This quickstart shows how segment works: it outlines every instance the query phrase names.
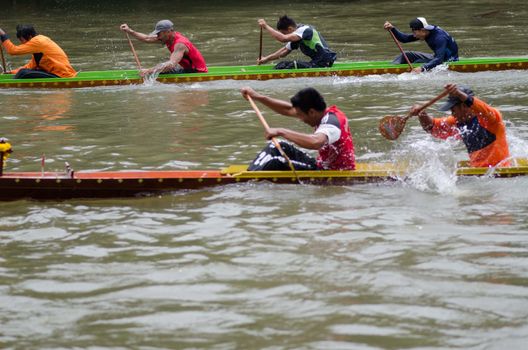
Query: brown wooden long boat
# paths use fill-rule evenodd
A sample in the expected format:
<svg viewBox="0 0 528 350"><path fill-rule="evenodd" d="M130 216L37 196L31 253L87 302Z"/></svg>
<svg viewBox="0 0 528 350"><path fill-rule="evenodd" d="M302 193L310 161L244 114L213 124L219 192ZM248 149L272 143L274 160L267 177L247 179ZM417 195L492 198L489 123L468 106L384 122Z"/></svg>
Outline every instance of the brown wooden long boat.
<svg viewBox="0 0 528 350"><path fill-rule="evenodd" d="M297 177L292 171L265 171L249 172L246 165L235 165L227 168L215 170L140 171L82 172L8 172L0 176L0 200L35 199L105 198L137 196L183 190L188 190L247 182L264 181L285 184L350 185L404 179L408 171L406 167L388 163L359 163L354 171L333 171L329 170L313 171L296 171ZM456 171L457 176L487 176L500 178L522 176L528 175L528 159L515 159L514 166L499 168L471 168L462 164Z"/></svg>

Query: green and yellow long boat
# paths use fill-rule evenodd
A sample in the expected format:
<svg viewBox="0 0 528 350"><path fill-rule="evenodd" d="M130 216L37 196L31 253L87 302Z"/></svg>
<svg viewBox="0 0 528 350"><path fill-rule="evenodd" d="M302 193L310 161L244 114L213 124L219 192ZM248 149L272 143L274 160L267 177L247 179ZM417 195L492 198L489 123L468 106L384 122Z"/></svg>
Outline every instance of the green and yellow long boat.
<svg viewBox="0 0 528 350"><path fill-rule="evenodd" d="M247 171L247 165L234 165L223 169L211 170L138 171L85 171L73 172L68 165L65 172L7 172L0 175L0 200L35 199L106 198L139 196L183 190L199 189L209 187L240 183L266 181L273 183L288 184L345 185L372 183L405 179L409 172L408 167L389 163L358 163L354 171L333 171L329 170L313 171L257 171L253 172ZM514 159L511 167L493 168L472 168L461 162L456 170L456 175L461 177L476 176L486 176L500 178L528 176L528 159Z"/></svg>
<svg viewBox="0 0 528 350"><path fill-rule="evenodd" d="M209 67L209 73L177 74L168 74L160 75L157 80L162 83L190 83L223 80L262 80L296 78L363 76L369 75L398 74L408 72L409 68L407 64L393 64L389 61L369 61L364 62L338 62L329 68L320 68L281 70L274 70L272 65L252 66L216 66ZM0 75L0 88L78 88L138 84L142 84L143 80L138 74L138 70L111 70L107 71L93 71L81 72L74 78L20 79L13 79L14 75L8 74ZM495 58L480 58L462 59L456 62L449 62L448 66L450 70L462 72L498 71L507 70L528 70L528 57L497 57Z"/></svg>

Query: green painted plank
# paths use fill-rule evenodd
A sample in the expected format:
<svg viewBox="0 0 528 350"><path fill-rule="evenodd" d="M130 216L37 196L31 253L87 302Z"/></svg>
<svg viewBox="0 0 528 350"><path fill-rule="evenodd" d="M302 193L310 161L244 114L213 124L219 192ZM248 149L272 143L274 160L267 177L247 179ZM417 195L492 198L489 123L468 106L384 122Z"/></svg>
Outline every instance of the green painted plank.
<svg viewBox="0 0 528 350"><path fill-rule="evenodd" d="M242 75L249 75L251 80L251 75L268 74L277 75L284 74L310 72L333 72L345 70L359 71L369 69L378 69L401 68L407 65L401 65L393 64L389 61L359 61L355 62L336 62L333 67L327 68L294 69L288 70L274 70L272 65L268 65L258 66L254 65L244 66L211 66L208 73L176 74L171 74L163 75L162 78L211 77L223 77L230 78ZM0 75L0 84L4 85L17 84L44 83L51 83L59 80L62 82L78 82L112 80L135 80L139 78L137 70L109 70L105 71L93 71L81 72L75 77L71 78L49 79L13 79L14 75L8 74ZM524 63L528 62L528 57L490 57L488 58L465 58L458 61L449 63L450 66L477 65L487 65L511 63Z"/></svg>

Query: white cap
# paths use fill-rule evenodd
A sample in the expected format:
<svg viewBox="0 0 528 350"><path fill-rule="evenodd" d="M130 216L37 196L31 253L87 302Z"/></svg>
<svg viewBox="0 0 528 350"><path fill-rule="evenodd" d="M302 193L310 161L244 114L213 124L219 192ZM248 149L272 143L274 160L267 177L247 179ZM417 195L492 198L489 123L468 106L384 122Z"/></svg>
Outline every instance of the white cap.
<svg viewBox="0 0 528 350"><path fill-rule="evenodd" d="M423 29L430 30L434 29L434 26L433 25L429 25L424 17L417 17L410 22L410 25L411 29Z"/></svg>

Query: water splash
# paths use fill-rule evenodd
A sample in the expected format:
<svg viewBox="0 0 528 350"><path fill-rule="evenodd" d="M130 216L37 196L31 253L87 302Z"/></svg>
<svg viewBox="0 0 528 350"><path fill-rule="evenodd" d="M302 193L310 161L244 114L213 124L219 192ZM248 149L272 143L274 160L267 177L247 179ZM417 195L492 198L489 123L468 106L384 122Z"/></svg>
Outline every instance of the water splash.
<svg viewBox="0 0 528 350"><path fill-rule="evenodd" d="M143 85L147 87L151 87L152 86L162 84L156 80L159 76L160 74L159 72L155 72L157 73L148 74L143 77Z"/></svg>
<svg viewBox="0 0 528 350"><path fill-rule="evenodd" d="M453 148L458 143L455 141L447 141L437 142L430 138L415 141L409 144L405 144L401 148L394 150L391 159L397 164L406 164L408 169L406 174L402 181L414 188L420 191L427 192L434 192L442 194L451 194L455 192L457 180L456 171L457 162Z"/></svg>
<svg viewBox="0 0 528 350"><path fill-rule="evenodd" d="M511 123L507 123L507 138L511 156L514 158L528 158L528 143L525 138L519 135L519 130Z"/></svg>

